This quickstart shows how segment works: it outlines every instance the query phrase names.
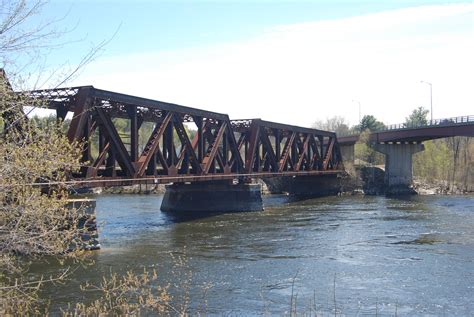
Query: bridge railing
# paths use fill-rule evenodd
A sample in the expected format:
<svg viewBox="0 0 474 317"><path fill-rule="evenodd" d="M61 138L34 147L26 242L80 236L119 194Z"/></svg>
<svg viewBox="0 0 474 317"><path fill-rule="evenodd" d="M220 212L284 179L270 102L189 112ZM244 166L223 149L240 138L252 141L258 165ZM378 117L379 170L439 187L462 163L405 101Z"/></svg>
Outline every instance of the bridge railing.
<svg viewBox="0 0 474 317"><path fill-rule="evenodd" d="M425 123L417 123L419 122L411 123L405 123L388 125L383 129L378 130L374 132L390 130L411 129L415 128L428 127L438 126L453 125L463 124L467 123L472 122L474 123L474 116L459 116L457 117L446 118L440 119L436 119L430 120Z"/></svg>
<svg viewBox="0 0 474 317"><path fill-rule="evenodd" d="M429 127L449 126L460 125L470 123L474 124L474 115L469 115L467 116L462 116L447 118L429 120L425 123L415 122L409 122L394 124L385 125L384 127L371 132L380 132L398 130L411 129ZM353 131L344 134L340 134L337 136L347 136L358 135L361 131Z"/></svg>

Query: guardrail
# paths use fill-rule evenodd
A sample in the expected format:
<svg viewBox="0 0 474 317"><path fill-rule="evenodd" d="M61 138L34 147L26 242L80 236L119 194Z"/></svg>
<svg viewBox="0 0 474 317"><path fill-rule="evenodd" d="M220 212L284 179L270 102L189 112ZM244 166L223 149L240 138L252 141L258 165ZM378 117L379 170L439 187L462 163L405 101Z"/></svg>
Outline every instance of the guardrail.
<svg viewBox="0 0 474 317"><path fill-rule="evenodd" d="M403 123L386 125L384 128L375 130L370 132L379 132L388 131L409 129L430 127L445 126L456 125L460 125L468 123L474 123L474 115L467 116L461 116L448 118L429 120L425 123ZM337 136L345 136L358 135L361 131L353 132L346 134L342 134Z"/></svg>

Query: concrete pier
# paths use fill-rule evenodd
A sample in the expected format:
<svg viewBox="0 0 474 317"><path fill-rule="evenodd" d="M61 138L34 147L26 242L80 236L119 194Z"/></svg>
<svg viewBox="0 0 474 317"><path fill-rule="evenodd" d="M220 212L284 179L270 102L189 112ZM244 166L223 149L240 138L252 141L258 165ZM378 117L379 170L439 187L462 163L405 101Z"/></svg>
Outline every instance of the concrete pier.
<svg viewBox="0 0 474 317"><path fill-rule="evenodd" d="M265 184L267 188L269 193L274 194L283 194L288 193L291 180L291 178L289 177L266 177L268 178L263 178L261 179Z"/></svg>
<svg viewBox="0 0 474 317"><path fill-rule="evenodd" d="M161 210L167 212L196 212L209 213L230 212L253 211L261 211L264 209L261 195L261 184L231 184L227 181L225 182L180 183L166 186L166 191L161 206Z"/></svg>
<svg viewBox="0 0 474 317"><path fill-rule="evenodd" d="M271 193L286 193L295 198L310 198L328 196L337 195L341 190L341 182L337 175L320 175L318 176L281 177L265 178L263 180L267 185L268 188Z"/></svg>
<svg viewBox="0 0 474 317"><path fill-rule="evenodd" d="M413 180L412 165L412 155L425 149L423 144L394 143L392 144L375 144L374 149L379 152L385 154L385 175L386 195L403 195L416 194L416 191L412 187Z"/></svg>
<svg viewBox="0 0 474 317"><path fill-rule="evenodd" d="M339 194L341 191L341 183L339 178L335 175L321 175L319 176L309 176L293 177L290 182L288 192L290 196L298 199L322 197L327 196L333 196Z"/></svg>

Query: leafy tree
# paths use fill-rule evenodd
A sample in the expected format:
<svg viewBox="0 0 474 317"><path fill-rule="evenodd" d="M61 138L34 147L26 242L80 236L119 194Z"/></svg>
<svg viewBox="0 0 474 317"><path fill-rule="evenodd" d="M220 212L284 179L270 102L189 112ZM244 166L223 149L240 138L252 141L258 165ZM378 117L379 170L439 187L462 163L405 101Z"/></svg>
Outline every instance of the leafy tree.
<svg viewBox="0 0 474 317"><path fill-rule="evenodd" d="M361 123L357 126L354 128L361 132L367 130L368 130L372 132L382 130L385 128L385 125L381 122L376 119L373 115L366 115L361 119Z"/></svg>
<svg viewBox="0 0 474 317"><path fill-rule="evenodd" d="M425 150L418 153L413 156L413 172L414 176L419 177L431 182L437 180L448 181L448 174L451 168L449 148L444 140L433 140L424 142Z"/></svg>
<svg viewBox="0 0 474 317"><path fill-rule="evenodd" d="M11 82L16 87L25 87L21 78L26 66L35 67L34 63L44 50L55 45L52 41L61 33L54 30L55 21L35 22L33 17L39 13L44 3L42 0L4 0L0 6L0 178L0 315L33 315L41 314L36 303L39 290L45 282L64 279L64 274L38 281L27 280L21 273L28 268L28 261L19 261L18 256L27 255L30 259L47 255L66 255L66 251L73 251L80 243L79 221L81 212L68 206L68 189L64 183L70 173L79 168L80 146L69 142L60 125L50 118L36 118L28 119L28 115L33 109L45 106L41 101L34 102L25 95L13 92ZM97 51L95 47L81 62L76 71L91 59ZM53 78L59 82L64 82L73 72ZM6 68L12 82L8 81L2 68ZM39 183L50 183L48 187L37 185Z"/></svg>
<svg viewBox="0 0 474 317"><path fill-rule="evenodd" d="M427 116L429 112L428 110L422 107L417 107L419 108L414 109L410 116L406 118L405 125L408 127L412 127L423 126L428 124L428 121Z"/></svg>
<svg viewBox="0 0 474 317"><path fill-rule="evenodd" d="M350 134L350 128L348 123L347 123L345 118L340 116L333 116L335 117L328 118L327 117L325 121L321 120L316 121L312 126L313 126L313 128L335 132L336 134L340 136L342 135L346 135Z"/></svg>
<svg viewBox="0 0 474 317"><path fill-rule="evenodd" d="M428 141L424 142L425 150L414 155L413 160L413 173L415 177L424 181L443 187L443 191L453 190L456 188L465 191L474 191L474 142L472 142L472 137L453 137L449 138Z"/></svg>
<svg viewBox="0 0 474 317"><path fill-rule="evenodd" d="M355 157L358 161L358 164L363 165L380 165L384 163L384 155L374 150L371 145L372 145L369 139L370 131L367 129L361 133L357 142L355 145Z"/></svg>
<svg viewBox="0 0 474 317"><path fill-rule="evenodd" d="M31 281L25 281L19 272L27 268L15 259L19 255L27 255L31 258L46 255L63 255L65 251L80 245L80 231L77 226L82 215L80 211L68 207L68 188L61 183L67 179L69 172L79 168L80 146L70 143L56 122L48 122L47 118L39 120L38 118L28 121L22 110L22 105L31 103L28 99L13 92L5 78L0 76L0 116L4 118L4 129L0 146L0 296L0 312L4 315L16 314L28 315L42 281L36 285ZM34 183L54 183L47 189Z"/></svg>

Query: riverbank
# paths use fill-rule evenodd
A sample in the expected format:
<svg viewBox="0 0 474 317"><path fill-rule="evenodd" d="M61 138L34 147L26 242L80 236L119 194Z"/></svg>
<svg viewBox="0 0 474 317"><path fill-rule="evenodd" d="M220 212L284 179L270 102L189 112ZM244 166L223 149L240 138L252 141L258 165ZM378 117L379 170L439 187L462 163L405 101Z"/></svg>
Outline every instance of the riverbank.
<svg viewBox="0 0 474 317"><path fill-rule="evenodd" d="M419 195L473 195L474 191L468 191L463 189L459 187L455 184L450 186L448 182L444 181L430 181L423 179L415 178L413 187Z"/></svg>
<svg viewBox="0 0 474 317"><path fill-rule="evenodd" d="M348 176L341 179L341 195L385 195L385 185L384 181L385 173L383 169L379 167L363 167L358 169L355 176ZM445 181L430 181L419 178L415 178L413 184L413 189L419 195L473 195L474 191L467 191L455 185L451 186ZM115 187L95 188L91 190L95 195L107 194L164 194L166 190L164 184L151 185L147 184L136 184L138 185ZM283 179L280 178L274 181L258 179L257 183L261 184L262 188L262 195L282 194L281 187L285 187L281 183Z"/></svg>
<svg viewBox="0 0 474 317"><path fill-rule="evenodd" d="M97 195L106 194L164 194L166 190L165 189L165 184L150 185L148 184L136 184L138 185L124 186L108 187L104 187L92 188L92 192Z"/></svg>
<svg viewBox="0 0 474 317"><path fill-rule="evenodd" d="M355 175L353 175L344 181L343 192L345 187L347 188L346 192L351 193L361 192L366 195L385 195L386 190L385 181L385 172L383 168L375 166L374 167L368 166L357 168ZM438 180L430 181L426 179L414 177L412 189L419 195L472 195L474 192L465 190L455 184L453 185L445 181ZM468 186L469 188L473 188L473 186Z"/></svg>

